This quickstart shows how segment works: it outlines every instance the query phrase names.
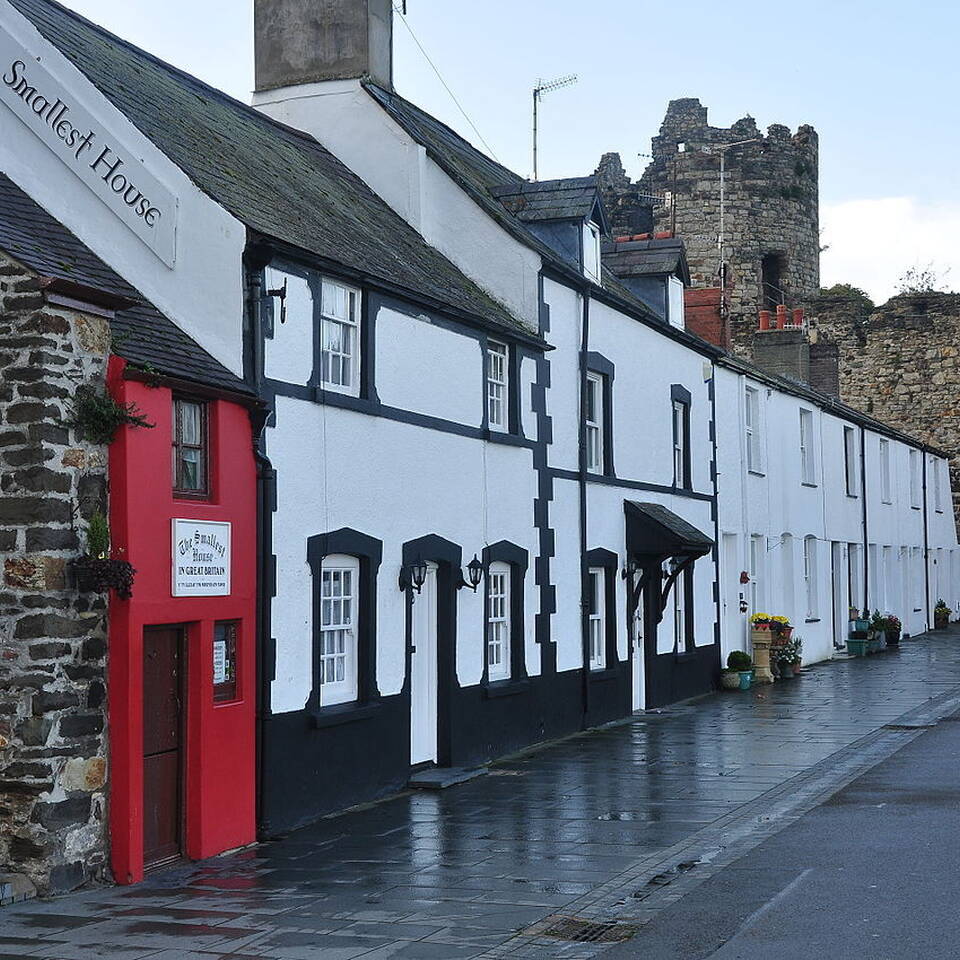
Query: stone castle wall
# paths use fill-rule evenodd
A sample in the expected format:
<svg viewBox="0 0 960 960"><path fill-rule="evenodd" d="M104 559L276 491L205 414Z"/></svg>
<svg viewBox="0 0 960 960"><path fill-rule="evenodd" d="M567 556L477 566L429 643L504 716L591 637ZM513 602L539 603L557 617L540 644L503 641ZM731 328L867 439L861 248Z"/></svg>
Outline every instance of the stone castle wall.
<svg viewBox="0 0 960 960"><path fill-rule="evenodd" d="M100 595L81 595L71 588L70 561L80 555L83 521L106 504L106 448L85 442L71 425L71 401L78 385L103 383L109 344L107 319L47 304L37 276L0 253L0 553L4 562L0 587L0 871L28 876L41 893L65 891L106 870L106 602Z"/></svg>
<svg viewBox="0 0 960 960"><path fill-rule="evenodd" d="M842 298L820 297L811 303L808 315L817 337L832 341L839 350L840 395L843 401L950 454L951 485L954 492L955 510L960 504L960 294L927 293L898 295L872 312L858 301Z"/></svg>
<svg viewBox="0 0 960 960"><path fill-rule="evenodd" d="M622 213L634 211L635 199L653 195L663 199L652 206L653 230L672 230L684 240L694 288L719 286L720 179L718 146L744 140L758 141L727 149L725 156L725 244L728 267L728 299L731 335L735 351L747 356L762 302L761 259L772 253L783 257L782 287L789 307L802 306L819 291L818 140L814 128L802 125L793 135L785 125L771 125L763 135L752 118L741 119L728 128L709 126L706 109L695 99L671 100L659 133L652 141L652 160L640 180L631 184L615 154L605 155L598 170L608 208L614 210L614 227L624 233L636 232ZM678 151L678 141L685 144L684 152Z"/></svg>

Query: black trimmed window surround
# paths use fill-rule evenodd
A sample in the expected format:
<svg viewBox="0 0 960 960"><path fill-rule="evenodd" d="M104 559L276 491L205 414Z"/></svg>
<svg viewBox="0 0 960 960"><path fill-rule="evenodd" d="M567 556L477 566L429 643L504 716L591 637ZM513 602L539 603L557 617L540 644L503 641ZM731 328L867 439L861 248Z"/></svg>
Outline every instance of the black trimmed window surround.
<svg viewBox="0 0 960 960"><path fill-rule="evenodd" d="M671 586L674 636L673 650L675 654L692 653L695 647L694 596L694 564L685 567L676 578ZM664 563L664 577L668 577L674 570L677 565L677 560Z"/></svg>
<svg viewBox="0 0 960 960"><path fill-rule="evenodd" d="M174 394L172 402L173 490L176 499L208 499L210 495L210 417L209 404L202 400Z"/></svg>
<svg viewBox="0 0 960 960"><path fill-rule="evenodd" d="M583 577L585 624L583 643L583 662L588 675L594 679L601 679L614 674L619 664L617 645L618 622L616 596L616 579L620 564L618 554L603 548L596 548L587 551L584 558ZM597 631L602 632L603 663L597 663L597 657L590 655L596 648Z"/></svg>
<svg viewBox="0 0 960 960"><path fill-rule="evenodd" d="M671 389L671 408L673 467L673 486L685 490L692 489L690 428L691 394L686 388L679 384L672 384Z"/></svg>
<svg viewBox="0 0 960 960"><path fill-rule="evenodd" d="M583 414L585 421L585 449L583 453L585 469L588 474L614 477L613 394L613 384L616 366L608 359L597 352L587 352L586 359L585 394L583 400Z"/></svg>
<svg viewBox="0 0 960 960"><path fill-rule="evenodd" d="M296 278L305 282L311 302L311 341L312 365L309 379L299 387L308 391L313 399L323 402L329 395L357 400L374 399L373 372L375 349L373 325L370 321L367 292L360 287L330 274L287 259L275 258L263 268L260 279L261 299L261 324L264 341L275 340L281 336L290 310L303 307L294 301L288 280Z"/></svg>
<svg viewBox="0 0 960 960"><path fill-rule="evenodd" d="M519 379L520 355L516 345L506 340L490 336L483 336L480 341L483 360L483 411L482 428L487 438L497 439L506 436L523 437L520 414Z"/></svg>
<svg viewBox="0 0 960 960"><path fill-rule="evenodd" d="M518 693L528 688L525 660L525 580L529 562L528 551L508 541L501 541L484 548L482 558L485 573L484 586L484 631L482 684L488 697ZM508 676L497 676L491 669L490 655L493 637L491 631L495 625L491 614L501 612L495 609L497 593L503 593L499 586L493 592L491 588L491 567L495 572L498 568L509 578L506 592L508 599L508 649L505 653L509 671Z"/></svg>
<svg viewBox="0 0 960 960"><path fill-rule="evenodd" d="M376 682L377 628L376 622L378 573L382 557L382 542L355 530L345 528L313 536L307 539L307 558L312 577L313 687L306 706L320 726L364 718L376 708L379 698ZM324 703L323 689L327 685L336 690L339 703ZM351 672L355 681L355 694L346 699L353 691ZM326 577L324 567L328 558L336 561L327 565Z"/></svg>

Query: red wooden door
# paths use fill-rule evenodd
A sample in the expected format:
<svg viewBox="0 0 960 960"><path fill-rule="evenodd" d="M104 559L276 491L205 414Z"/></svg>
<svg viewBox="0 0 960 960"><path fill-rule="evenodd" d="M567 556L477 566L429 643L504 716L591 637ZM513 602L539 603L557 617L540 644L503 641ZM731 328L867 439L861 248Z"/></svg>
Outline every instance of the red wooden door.
<svg viewBox="0 0 960 960"><path fill-rule="evenodd" d="M144 630L143 658L144 842L144 867L158 864L178 857L182 850L182 767L183 689L182 632L179 628L151 627Z"/></svg>

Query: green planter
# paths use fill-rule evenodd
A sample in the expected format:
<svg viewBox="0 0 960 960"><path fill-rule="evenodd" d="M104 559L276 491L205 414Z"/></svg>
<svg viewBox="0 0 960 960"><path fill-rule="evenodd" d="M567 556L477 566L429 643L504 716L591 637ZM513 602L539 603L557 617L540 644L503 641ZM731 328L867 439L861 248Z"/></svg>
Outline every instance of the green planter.
<svg viewBox="0 0 960 960"><path fill-rule="evenodd" d="M881 639L875 638L877 639L868 639L867 644L867 653L872 654L880 652L882 648L883 642Z"/></svg>
<svg viewBox="0 0 960 960"><path fill-rule="evenodd" d="M863 656L866 654L869 641L865 639L859 639L849 638L847 641L847 649L849 654L853 656Z"/></svg>
<svg viewBox="0 0 960 960"><path fill-rule="evenodd" d="M869 628L869 621L865 619L858 619L853 621L854 627L852 628L856 631L867 631Z"/></svg>
<svg viewBox="0 0 960 960"><path fill-rule="evenodd" d="M740 690L746 690L750 689L754 674L752 669L748 671L739 671L740 685Z"/></svg>

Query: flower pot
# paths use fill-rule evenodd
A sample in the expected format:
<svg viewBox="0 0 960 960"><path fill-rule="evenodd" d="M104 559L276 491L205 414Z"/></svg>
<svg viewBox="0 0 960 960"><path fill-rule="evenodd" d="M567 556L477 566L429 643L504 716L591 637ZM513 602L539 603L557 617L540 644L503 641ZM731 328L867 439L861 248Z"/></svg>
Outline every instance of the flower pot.
<svg viewBox="0 0 960 960"><path fill-rule="evenodd" d="M779 679L784 680L793 679L793 672L790 664L784 662L778 663L778 673Z"/></svg>
<svg viewBox="0 0 960 960"><path fill-rule="evenodd" d="M900 631L886 631L885 638L888 646L894 646L899 645L900 639Z"/></svg>
<svg viewBox="0 0 960 960"><path fill-rule="evenodd" d="M739 683L739 688L742 690L746 690L750 689L753 679L753 670L746 671L738 671Z"/></svg>
<svg viewBox="0 0 960 960"><path fill-rule="evenodd" d="M847 649L849 654L853 656L864 656L867 651L868 640L864 639L849 638L847 641Z"/></svg>
<svg viewBox="0 0 960 960"><path fill-rule="evenodd" d="M854 625L854 630L859 632L860 631L867 631L869 628L869 621L865 619L857 619L853 621Z"/></svg>
<svg viewBox="0 0 960 960"><path fill-rule="evenodd" d="M740 680L740 674L735 671L722 671L720 676L721 688L727 690L735 690L740 689L741 685Z"/></svg>
<svg viewBox="0 0 960 960"><path fill-rule="evenodd" d="M935 629L941 630L947 628L949 624L949 614L945 615L941 615L935 614Z"/></svg>
<svg viewBox="0 0 960 960"><path fill-rule="evenodd" d="M796 662L791 665L791 669L794 677L798 677L801 675L802 663L800 662Z"/></svg>
<svg viewBox="0 0 960 960"><path fill-rule="evenodd" d="M789 627L781 628L777 633L777 638L776 642L783 644L790 642L794 627L790 626Z"/></svg>
<svg viewBox="0 0 960 960"><path fill-rule="evenodd" d="M876 637L872 637L867 640L867 654L873 654L879 652L882 646L882 641Z"/></svg>

